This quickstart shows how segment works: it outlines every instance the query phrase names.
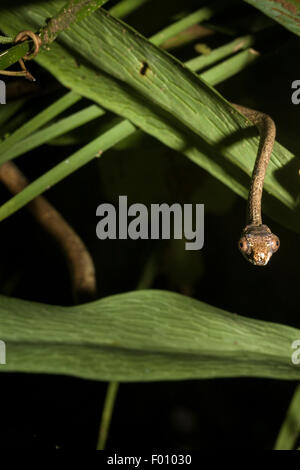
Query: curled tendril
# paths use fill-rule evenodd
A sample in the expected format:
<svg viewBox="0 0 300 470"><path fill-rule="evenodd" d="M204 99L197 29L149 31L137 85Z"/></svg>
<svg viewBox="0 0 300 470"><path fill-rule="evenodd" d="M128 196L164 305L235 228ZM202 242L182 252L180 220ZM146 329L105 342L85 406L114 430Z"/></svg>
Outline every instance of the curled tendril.
<svg viewBox="0 0 300 470"><path fill-rule="evenodd" d="M23 58L19 59L19 61L22 71L12 71L0 70L0 74L10 76L23 76L31 81L35 81L35 79L26 68L24 62L33 59L37 55L40 49L42 42L39 36L35 33L29 30L25 30L18 33L14 40L15 43L21 42L30 39L33 41L33 50L29 51Z"/></svg>

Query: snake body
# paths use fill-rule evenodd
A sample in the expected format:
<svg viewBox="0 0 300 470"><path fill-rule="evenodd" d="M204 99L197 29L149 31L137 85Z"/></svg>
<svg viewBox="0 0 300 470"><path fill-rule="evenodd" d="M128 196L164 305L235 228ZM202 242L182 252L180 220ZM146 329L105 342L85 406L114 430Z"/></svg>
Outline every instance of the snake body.
<svg viewBox="0 0 300 470"><path fill-rule="evenodd" d="M279 238L273 234L269 227L262 223L261 205L264 181L276 137L276 127L274 122L271 117L263 113L234 103L233 106L257 127L260 135L260 140L258 152L252 176L248 199L248 218L246 227L243 229L239 243L239 249L246 259L256 266L266 266L272 255L279 249L280 243Z"/></svg>

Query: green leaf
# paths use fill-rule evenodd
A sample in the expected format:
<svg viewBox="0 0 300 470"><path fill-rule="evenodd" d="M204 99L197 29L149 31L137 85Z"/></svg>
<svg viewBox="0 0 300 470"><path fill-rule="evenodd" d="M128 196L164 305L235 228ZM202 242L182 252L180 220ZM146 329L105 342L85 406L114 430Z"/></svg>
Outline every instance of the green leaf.
<svg viewBox="0 0 300 470"><path fill-rule="evenodd" d="M91 379L114 381L144 381L243 376L250 376L294 380L300 380L300 369L291 362L292 342L300 336L300 331L290 327L246 318L226 312L196 300L170 292L147 290L112 296L87 304L74 307L60 307L1 297L0 322L0 338L6 343L7 363L1 370L26 372L68 374Z"/></svg>
<svg viewBox="0 0 300 470"><path fill-rule="evenodd" d="M4 70L8 68L10 66L16 63L20 59L26 55L30 50L30 41L25 41L23 42L18 44L0 53L0 70ZM20 66L18 70L16 67L16 71L21 71Z"/></svg>
<svg viewBox="0 0 300 470"><path fill-rule="evenodd" d="M252 5L291 31L296 34L300 36L300 5L299 0L244 0L248 3Z"/></svg>

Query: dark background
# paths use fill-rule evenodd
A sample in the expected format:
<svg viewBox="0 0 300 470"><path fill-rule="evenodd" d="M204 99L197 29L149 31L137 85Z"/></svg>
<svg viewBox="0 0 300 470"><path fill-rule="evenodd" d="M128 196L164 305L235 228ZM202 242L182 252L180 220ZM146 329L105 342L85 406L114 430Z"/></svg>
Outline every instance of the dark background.
<svg viewBox="0 0 300 470"><path fill-rule="evenodd" d="M177 291L230 311L250 317L299 327L298 291L299 279L299 236L267 218L263 219L281 239L281 248L266 268L256 268L247 263L238 252L237 241L245 223L246 203L196 165L147 136L139 134L135 138L129 139L46 192L47 198L58 208L87 244L96 264L100 297L136 289L149 257L154 255L157 261L157 271L151 287ZM113 418L108 448L212 449L217 448L272 449L296 383L244 378L160 383L121 384ZM106 383L87 381L69 377L5 373L0 376L2 406L0 448L53 449L94 449L106 387ZM280 26L274 24L250 6L238 1L234 7L215 17L205 25L216 32L187 45L170 51L183 61L195 56L194 45L200 42L215 48L237 37L262 28L267 34L256 33L257 41L254 47L262 56L259 61L217 88L227 99L265 111L273 117L278 127L278 141L296 155L300 153L299 134L299 107L291 104L291 82L299 78L299 39ZM64 259L52 240L45 234L24 209L1 223L0 240L0 292L6 295L54 304L72 305L69 276ZM100 242L96 237L96 206L105 201L116 203L118 195L128 194L129 203L182 202L205 203L205 246L201 252L185 252L182 243L171 241L167 243L120 241ZM18 159L18 164L30 179L35 178L73 152L88 139L100 133L113 118L109 115L71 134L72 146L58 140ZM125 20L148 37L176 19L179 12L190 13L202 6L199 1L166 0L153 1ZM33 93L28 114L34 114L63 93L61 87L35 64L30 63L30 69L37 78L38 96ZM1 186L0 201L5 202L11 195ZM15 90L15 80L6 80L10 87ZM220 32L220 28L227 28L227 33Z"/></svg>

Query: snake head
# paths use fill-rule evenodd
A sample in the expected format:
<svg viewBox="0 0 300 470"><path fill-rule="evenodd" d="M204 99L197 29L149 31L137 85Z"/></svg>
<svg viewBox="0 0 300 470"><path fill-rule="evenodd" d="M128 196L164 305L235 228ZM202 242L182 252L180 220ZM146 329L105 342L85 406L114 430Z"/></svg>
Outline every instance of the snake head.
<svg viewBox="0 0 300 470"><path fill-rule="evenodd" d="M243 231L238 245L241 252L248 261L257 266L265 266L269 261L273 253L274 253L279 249L280 243L279 238L271 232L267 225L249 225L245 227Z"/></svg>

